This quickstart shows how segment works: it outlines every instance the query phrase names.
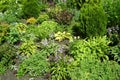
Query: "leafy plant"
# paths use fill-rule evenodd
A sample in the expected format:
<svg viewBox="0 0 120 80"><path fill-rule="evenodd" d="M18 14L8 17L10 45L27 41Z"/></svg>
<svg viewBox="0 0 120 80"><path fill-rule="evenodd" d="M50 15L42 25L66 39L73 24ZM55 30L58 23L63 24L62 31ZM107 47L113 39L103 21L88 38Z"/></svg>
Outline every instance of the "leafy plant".
<svg viewBox="0 0 120 80"><path fill-rule="evenodd" d="M5 23L1 23L0 26L0 44L1 44L6 41L5 36L7 36L8 31L9 27L9 24Z"/></svg>
<svg viewBox="0 0 120 80"><path fill-rule="evenodd" d="M107 59L108 61L108 57L109 51L110 49L108 45L109 43L110 42L106 39L105 35L104 37L99 37L93 38L86 40L78 40L74 42L73 43L71 46L70 50L70 54L73 55L76 60L81 60L85 58L89 55L91 55L91 58L94 57L100 60L102 60Z"/></svg>
<svg viewBox="0 0 120 80"><path fill-rule="evenodd" d="M30 57L28 56L33 55L36 53L37 48L33 40L28 40L24 42L23 41L22 46L21 44L19 51L20 49L20 54L22 54L24 56Z"/></svg>
<svg viewBox="0 0 120 80"><path fill-rule="evenodd" d="M30 24L34 24L38 21L33 17L32 17L28 19L27 20L28 25L30 22Z"/></svg>
<svg viewBox="0 0 120 80"><path fill-rule="evenodd" d="M48 38L50 36L56 31L57 27L57 23L53 21L45 21L40 24L42 25L40 25L37 27L36 27L34 32L37 37L41 39Z"/></svg>
<svg viewBox="0 0 120 80"><path fill-rule="evenodd" d="M86 3L92 4L96 4L101 2L101 0L67 0L67 6L70 7L79 9Z"/></svg>
<svg viewBox="0 0 120 80"><path fill-rule="evenodd" d="M119 32L120 30L118 26L114 27L110 27L107 29L108 39L109 37L111 41L110 46L113 46L118 44L119 43L120 35L119 37Z"/></svg>
<svg viewBox="0 0 120 80"><path fill-rule="evenodd" d="M81 7L80 12L80 27L77 29L81 31L78 32L82 32L85 36L85 37L96 36L102 36L106 34L106 30L107 20L105 13L101 4L93 4L95 5L89 4L85 4Z"/></svg>
<svg viewBox="0 0 120 80"><path fill-rule="evenodd" d="M18 77L23 76L27 74L29 74L31 76L42 76L47 72L49 71L49 63L47 61L47 57L45 51L41 50L41 51L32 56L31 56L23 61L22 64L21 63L17 74Z"/></svg>
<svg viewBox="0 0 120 80"><path fill-rule="evenodd" d="M55 40L62 41L66 39L68 39L71 43L73 40L72 35L70 33L64 32L60 32L58 31L55 35Z"/></svg>
<svg viewBox="0 0 120 80"><path fill-rule="evenodd" d="M69 24L72 19L72 14L66 10L64 10L56 14L55 13L55 17L54 15L56 21L61 24Z"/></svg>
<svg viewBox="0 0 120 80"><path fill-rule="evenodd" d="M13 46L7 43L5 43L1 45L0 48L0 74L4 73L8 68L9 70L10 65L12 65L13 64L16 57L16 53L17 49Z"/></svg>
<svg viewBox="0 0 120 80"><path fill-rule="evenodd" d="M99 61L99 60L91 58L88 58L91 56L88 56L88 57L82 60L81 60L78 62L77 63L75 62L77 65L77 66L73 68L73 71L72 69L70 73L71 79L72 80L80 80L78 79L85 80L89 80L87 79L96 80L104 80L108 79L111 80L115 79L113 80L119 80L120 78L119 79L120 74L119 76L120 72L120 69L119 71L120 66L115 62L106 61L102 62Z"/></svg>
<svg viewBox="0 0 120 80"><path fill-rule="evenodd" d="M113 55L115 62L116 60L119 64L120 62L120 45L119 44L113 47L111 47L111 55Z"/></svg>
<svg viewBox="0 0 120 80"><path fill-rule="evenodd" d="M68 56L65 57L60 59L56 62L51 64L51 66L52 66L50 70L51 70L51 74L52 74L51 80L69 80L67 79L71 80L70 73L70 69L72 68L69 67L68 58L67 60Z"/></svg>
<svg viewBox="0 0 120 80"><path fill-rule="evenodd" d="M120 24L120 15L119 14L120 8L119 4L120 6L120 1L118 0L113 1L115 0L103 0L103 6L105 11L107 15L108 20L107 25L107 27L115 27L116 25L120 25L119 22Z"/></svg>
<svg viewBox="0 0 120 80"><path fill-rule="evenodd" d="M22 36L23 36L26 31L27 26L26 25L22 23L17 23L19 24L14 24L10 25L9 32L7 35L7 37L6 37L8 42L13 44L17 42L18 41L20 41Z"/></svg>
<svg viewBox="0 0 120 80"><path fill-rule="evenodd" d="M40 9L39 5L39 1L38 0L34 0L33 2L33 0L29 0L28 2L28 0L25 0L22 2L23 6L22 8L23 12L23 17L27 18L32 17L33 17L37 18L39 15L40 10L38 9Z"/></svg>
<svg viewBox="0 0 120 80"><path fill-rule="evenodd" d="M43 21L47 21L49 19L49 15L48 15L45 13L42 14L41 13L37 19L37 23L42 23Z"/></svg>

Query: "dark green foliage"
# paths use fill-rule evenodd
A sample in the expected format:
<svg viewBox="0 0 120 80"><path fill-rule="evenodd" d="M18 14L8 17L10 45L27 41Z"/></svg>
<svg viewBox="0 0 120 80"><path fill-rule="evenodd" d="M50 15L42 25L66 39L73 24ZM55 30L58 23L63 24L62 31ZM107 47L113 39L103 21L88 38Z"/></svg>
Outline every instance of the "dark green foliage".
<svg viewBox="0 0 120 80"><path fill-rule="evenodd" d="M119 63L120 63L120 44L117 45L113 47L111 47L111 56L113 56L113 59Z"/></svg>
<svg viewBox="0 0 120 80"><path fill-rule="evenodd" d="M5 70L9 68L9 66L13 64L16 57L16 53L15 53L17 50L15 47L6 43L4 45L3 43L0 47L0 68L1 70L0 69L0 74L4 72ZM1 69L2 68L3 66L3 69Z"/></svg>
<svg viewBox="0 0 120 80"><path fill-rule="evenodd" d="M0 44L2 44L6 41L5 36L6 38L9 28L9 24L5 23L1 23L0 26Z"/></svg>
<svg viewBox="0 0 120 80"><path fill-rule="evenodd" d="M114 46L118 44L120 40L120 35L119 34L120 30L118 26L118 25L115 27L109 27L107 30L107 35L108 37L111 41L112 42L108 45L113 46Z"/></svg>
<svg viewBox="0 0 120 80"><path fill-rule="evenodd" d="M70 7L79 9L86 3L93 4L97 4L101 2L101 0L67 0L67 6Z"/></svg>
<svg viewBox="0 0 120 80"><path fill-rule="evenodd" d="M23 8L23 13L24 13L23 17L26 18L33 17L37 18L39 16L40 10L39 5L39 1L37 0L24 0L22 10Z"/></svg>
<svg viewBox="0 0 120 80"><path fill-rule="evenodd" d="M85 37L96 36L102 36L106 34L106 29L107 19L105 13L101 4L97 5L99 4L93 4L95 5L91 4L84 4L80 10L80 25L79 30L81 31L78 31L83 33Z"/></svg>
<svg viewBox="0 0 120 80"><path fill-rule="evenodd" d="M114 26L115 28L116 25L120 25L120 5L119 7L120 3L120 0L103 0L103 6L108 18L108 22L107 27L113 27Z"/></svg>

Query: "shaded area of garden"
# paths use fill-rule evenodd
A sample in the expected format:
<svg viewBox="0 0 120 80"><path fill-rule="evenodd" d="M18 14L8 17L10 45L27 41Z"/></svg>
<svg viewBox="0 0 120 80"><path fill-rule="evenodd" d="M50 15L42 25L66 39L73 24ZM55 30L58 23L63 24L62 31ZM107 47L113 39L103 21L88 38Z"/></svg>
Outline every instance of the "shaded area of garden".
<svg viewBox="0 0 120 80"><path fill-rule="evenodd" d="M0 80L120 80L120 11L120 0L62 0L9 0L0 1Z"/></svg>

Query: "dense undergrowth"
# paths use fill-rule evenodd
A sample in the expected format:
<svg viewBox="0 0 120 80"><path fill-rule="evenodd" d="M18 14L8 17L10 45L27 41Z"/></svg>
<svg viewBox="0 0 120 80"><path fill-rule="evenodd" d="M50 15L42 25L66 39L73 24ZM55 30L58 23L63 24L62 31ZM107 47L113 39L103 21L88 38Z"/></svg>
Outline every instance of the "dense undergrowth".
<svg viewBox="0 0 120 80"><path fill-rule="evenodd" d="M5 70L11 69L18 79L19 80L23 76L27 75L34 78L39 76L44 79L51 80L120 80L120 0L28 0L2 0L0 3L0 75L2 75L7 71Z"/></svg>

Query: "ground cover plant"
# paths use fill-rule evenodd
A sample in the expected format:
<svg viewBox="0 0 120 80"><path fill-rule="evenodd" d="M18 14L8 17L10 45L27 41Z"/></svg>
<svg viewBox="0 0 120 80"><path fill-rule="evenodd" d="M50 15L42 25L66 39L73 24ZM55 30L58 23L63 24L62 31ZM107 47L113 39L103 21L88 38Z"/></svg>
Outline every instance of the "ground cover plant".
<svg viewBox="0 0 120 80"><path fill-rule="evenodd" d="M1 0L0 3L0 80L120 80L120 6L120 0Z"/></svg>

